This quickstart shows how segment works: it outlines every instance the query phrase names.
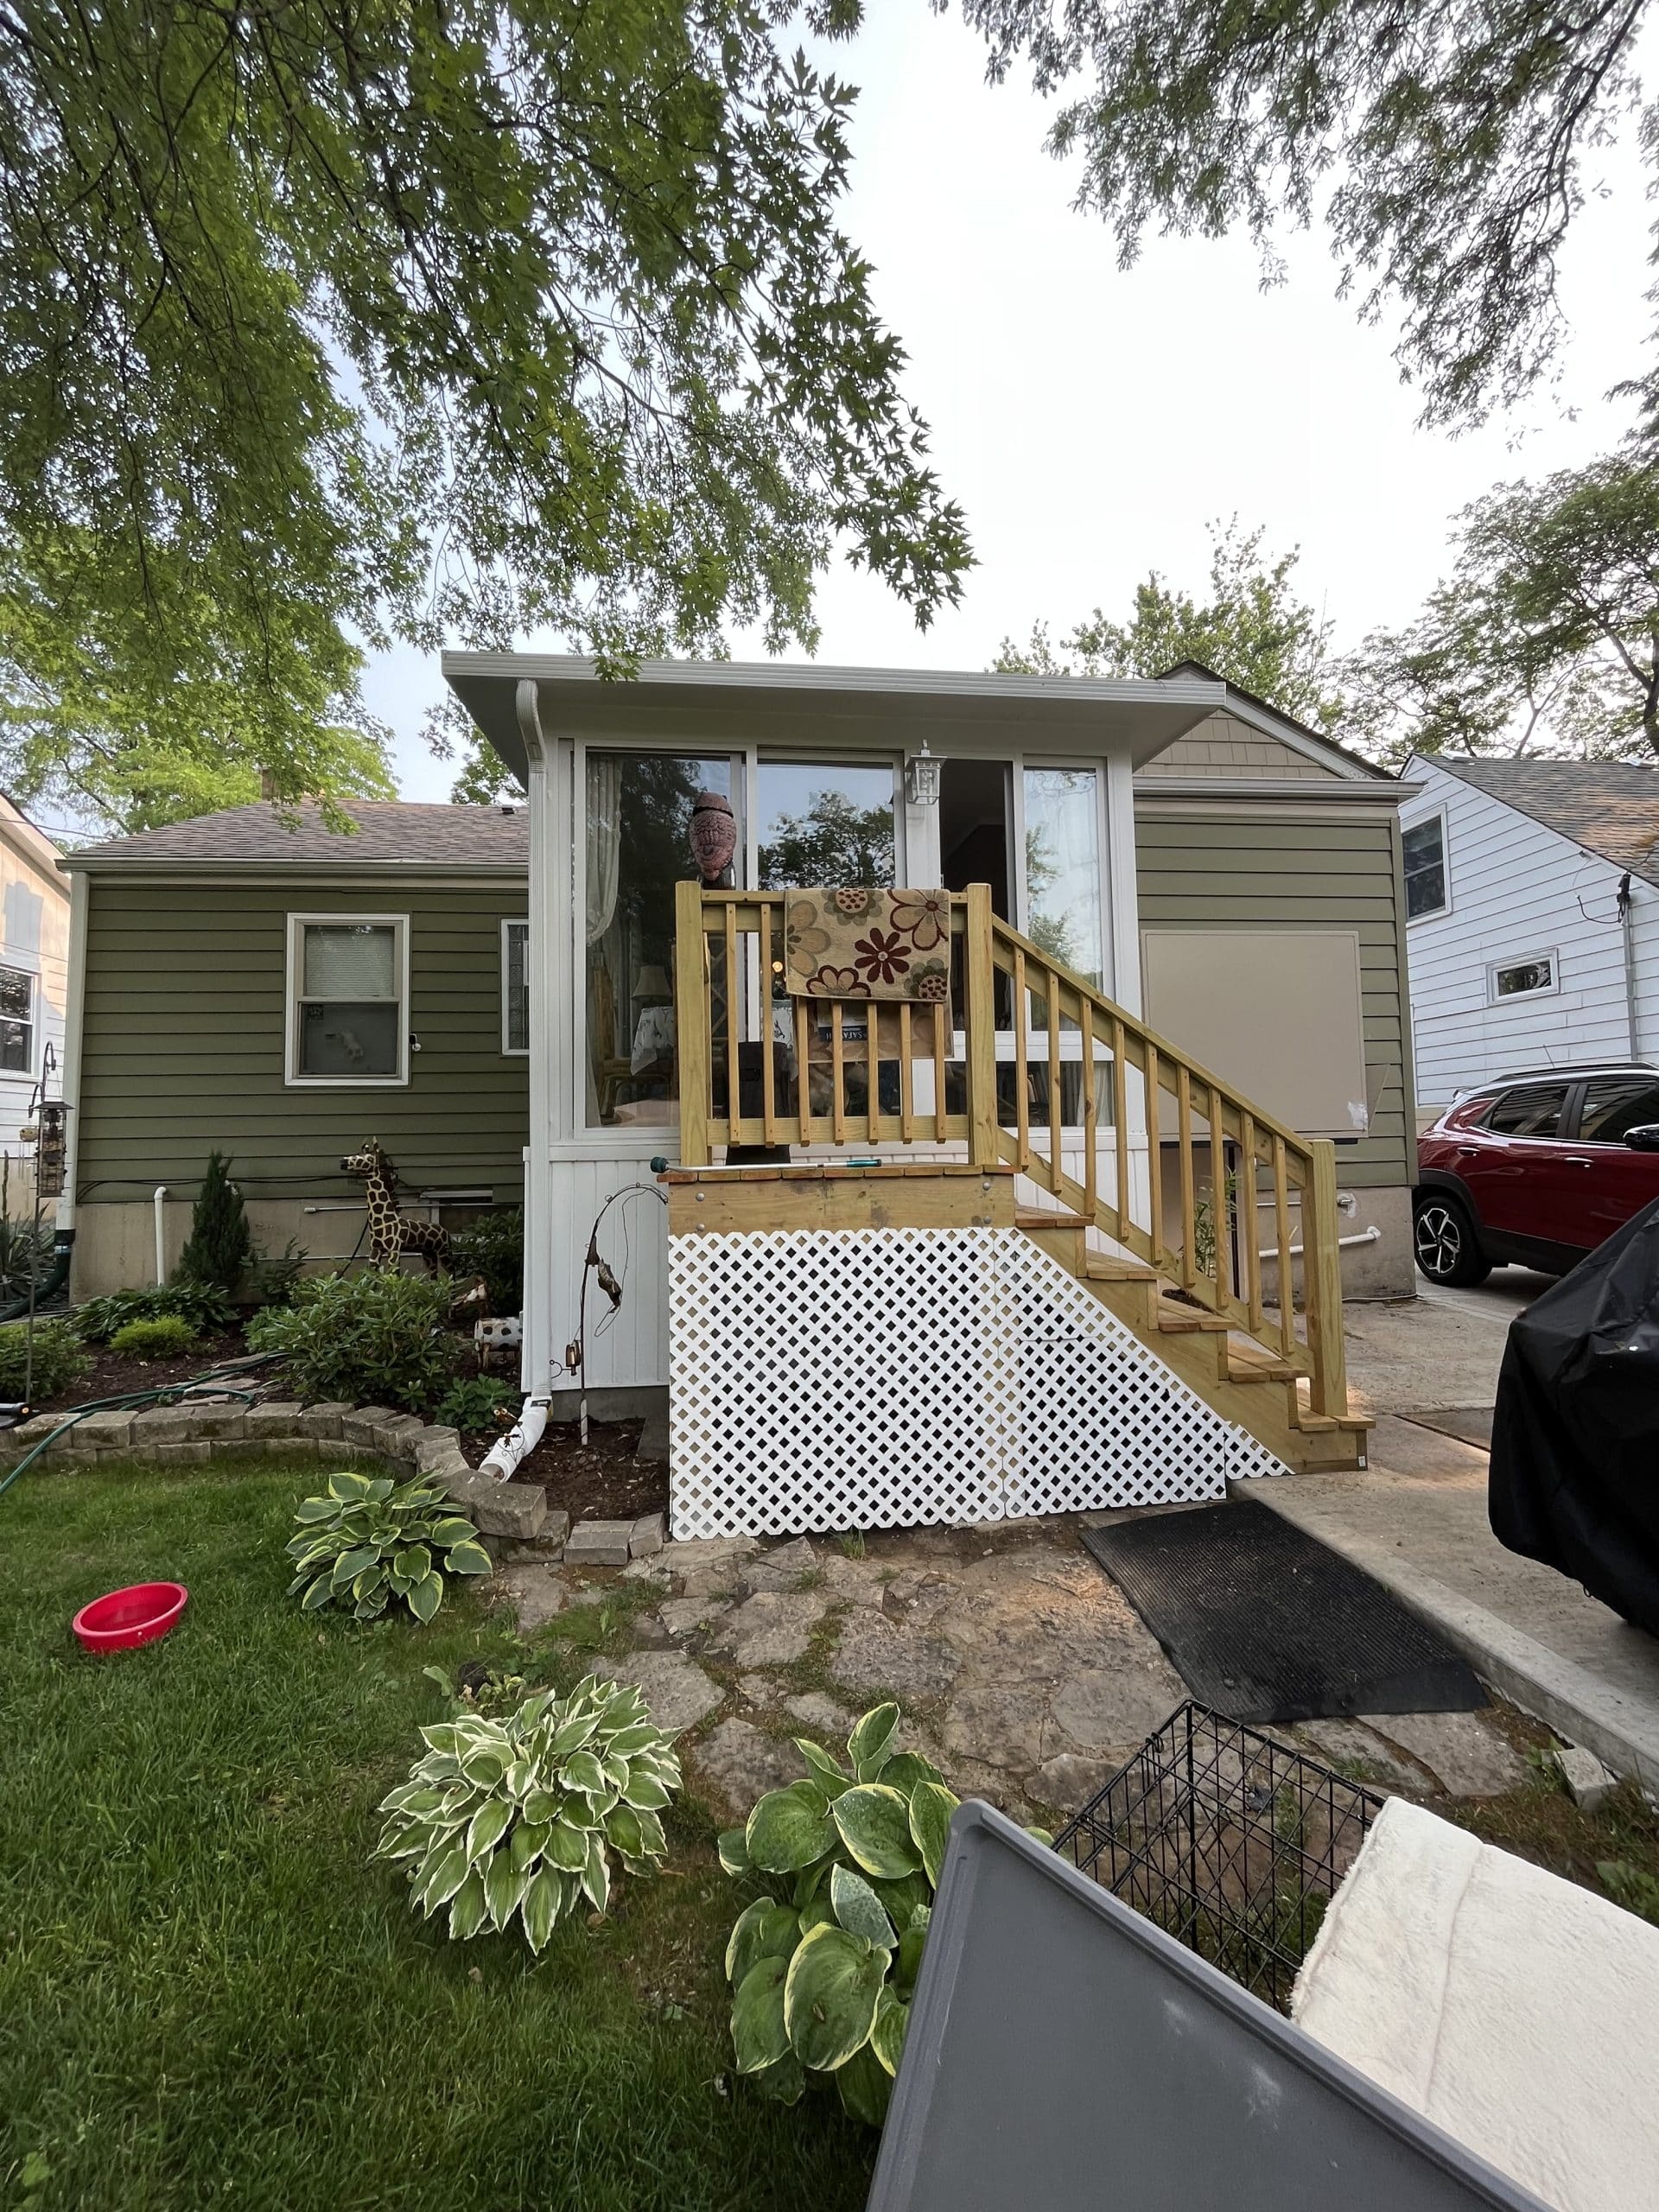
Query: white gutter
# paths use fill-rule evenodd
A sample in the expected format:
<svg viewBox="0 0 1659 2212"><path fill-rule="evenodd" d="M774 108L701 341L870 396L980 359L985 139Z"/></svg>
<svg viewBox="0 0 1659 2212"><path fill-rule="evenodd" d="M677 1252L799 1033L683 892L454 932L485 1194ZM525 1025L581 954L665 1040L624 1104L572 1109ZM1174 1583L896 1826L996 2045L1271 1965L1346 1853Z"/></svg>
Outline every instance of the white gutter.
<svg viewBox="0 0 1659 2212"><path fill-rule="evenodd" d="M163 1286L166 1281L165 1219L164 1210L168 1187L163 1184L156 1186L153 1196L156 1279L157 1287Z"/></svg>
<svg viewBox="0 0 1659 2212"><path fill-rule="evenodd" d="M89 887L86 875L77 874L70 879L69 950L67 968L63 1052L63 1096L67 1107L64 1191L56 1202L54 1225L57 1231L73 1233L75 1224L75 1198L78 1184L80 1077L83 1052L84 1014L88 930Z"/></svg>

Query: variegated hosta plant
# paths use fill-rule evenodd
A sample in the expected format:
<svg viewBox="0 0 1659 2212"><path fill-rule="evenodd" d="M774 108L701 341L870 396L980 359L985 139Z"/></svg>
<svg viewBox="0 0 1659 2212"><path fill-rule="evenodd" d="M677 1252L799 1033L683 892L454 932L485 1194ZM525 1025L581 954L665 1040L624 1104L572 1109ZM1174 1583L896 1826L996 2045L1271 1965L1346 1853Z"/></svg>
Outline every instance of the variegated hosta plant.
<svg viewBox="0 0 1659 2212"><path fill-rule="evenodd" d="M467 1713L420 1731L429 1751L378 1808L388 1817L375 1855L406 1863L412 1902L428 1916L448 1905L449 1936L462 1940L486 1929L505 1930L516 1913L533 1951L541 1952L561 1917L587 1902L602 1914L609 1900L613 1851L631 1875L653 1873L666 1848L659 1815L681 1784L681 1770L667 1734L650 1721L640 1692L588 1675L568 1697L538 1692L503 1718Z"/></svg>
<svg viewBox="0 0 1659 2212"><path fill-rule="evenodd" d="M850 1772L815 1742L795 1739L810 1776L759 1799L744 1827L720 1836L720 1857L728 1873L757 1876L770 1891L745 1907L731 1934L725 1966L734 1992L732 2025L738 2070L789 2103L798 2099L808 2075L832 2075L847 2111L875 2126L883 2121L902 2046L950 1818L958 1801L925 1758L893 1750L899 1708L887 1703L861 1718L847 1742Z"/></svg>
<svg viewBox="0 0 1659 2212"><path fill-rule="evenodd" d="M324 1494L302 1501L295 1513L298 1532L285 1548L296 1567L288 1594L302 1592L302 1610L315 1611L333 1602L350 1603L359 1620L378 1617L393 1599L402 1600L423 1624L433 1617L442 1603L444 1574L486 1574L492 1564L471 1521L457 1512L439 1484L420 1476L399 1484L391 1478L340 1472L329 1475Z"/></svg>

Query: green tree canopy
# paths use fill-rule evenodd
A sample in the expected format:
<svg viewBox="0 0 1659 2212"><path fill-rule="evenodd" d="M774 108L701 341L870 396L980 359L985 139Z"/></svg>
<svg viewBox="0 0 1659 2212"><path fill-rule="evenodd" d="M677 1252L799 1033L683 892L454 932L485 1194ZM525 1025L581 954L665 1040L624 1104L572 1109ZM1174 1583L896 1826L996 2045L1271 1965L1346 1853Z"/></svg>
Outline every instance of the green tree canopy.
<svg viewBox="0 0 1659 2212"><path fill-rule="evenodd" d="M1350 289L1368 316L1392 303L1404 316L1397 358L1422 391L1426 420L1473 419L1525 391L1548 367L1562 327L1557 293L1558 254L1584 198L1583 161L1638 98L1631 60L1648 0L1615 0L1576 10L1527 0L962 0L963 16L988 36L994 78L1025 55L1041 92L1085 80L1050 133L1054 152L1083 161L1079 202L1111 223L1127 265L1147 227L1214 238L1241 224L1257 239L1272 273L1271 236L1281 214L1300 224L1324 216Z"/></svg>
<svg viewBox="0 0 1659 2212"><path fill-rule="evenodd" d="M1293 582L1297 550L1270 560L1262 554L1263 530L1242 531L1236 519L1211 524L1210 588L1202 600L1173 587L1155 569L1137 588L1128 620L1115 623L1098 607L1055 645L1046 624L1037 622L1024 646L1006 637L991 667L998 672L1159 677L1183 660L1193 659L1289 715L1323 729L1333 727L1342 709L1330 647L1331 625L1298 595Z"/></svg>
<svg viewBox="0 0 1659 2212"><path fill-rule="evenodd" d="M843 793L829 789L814 793L804 814L780 816L772 823L767 841L758 848L760 888L769 889L817 886L891 885L894 870L894 820L892 806L862 809Z"/></svg>
<svg viewBox="0 0 1659 2212"><path fill-rule="evenodd" d="M1419 620L1402 631L1374 633L1346 665L1357 728L1382 756L1398 760L1413 750L1517 754L1533 750L1609 759L1659 754L1659 461L1634 446L1581 469L1497 487L1462 514L1452 574L1433 591Z"/></svg>
<svg viewBox="0 0 1659 2212"><path fill-rule="evenodd" d="M868 266L834 220L847 180L849 88L782 47L787 10L761 0L111 0L96 10L10 0L0 12L0 769L23 798L57 788L118 821L219 803L264 766L287 798L385 788L385 736L360 696L364 649L388 638L492 645L550 628L617 672L645 651L715 652L726 623L760 624L770 645L812 641L812 577L837 543L927 620L957 595L969 557L961 517L925 464L925 428L901 395L902 349L874 310ZM832 35L856 25L857 0L811 0L808 27Z"/></svg>

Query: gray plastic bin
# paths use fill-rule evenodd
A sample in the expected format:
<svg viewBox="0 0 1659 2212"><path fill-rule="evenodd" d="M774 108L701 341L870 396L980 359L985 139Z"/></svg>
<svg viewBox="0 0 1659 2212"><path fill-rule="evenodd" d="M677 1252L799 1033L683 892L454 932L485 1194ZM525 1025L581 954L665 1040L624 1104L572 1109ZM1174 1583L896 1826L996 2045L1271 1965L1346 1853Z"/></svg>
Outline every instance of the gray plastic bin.
<svg viewBox="0 0 1659 2212"><path fill-rule="evenodd" d="M987 1805L969 1802L957 1813L867 2212L1033 2212L1041 2206L1134 2208L1134 2212L1466 2212L1475 2207L1546 2212L1536 2199L1364 2078Z"/></svg>

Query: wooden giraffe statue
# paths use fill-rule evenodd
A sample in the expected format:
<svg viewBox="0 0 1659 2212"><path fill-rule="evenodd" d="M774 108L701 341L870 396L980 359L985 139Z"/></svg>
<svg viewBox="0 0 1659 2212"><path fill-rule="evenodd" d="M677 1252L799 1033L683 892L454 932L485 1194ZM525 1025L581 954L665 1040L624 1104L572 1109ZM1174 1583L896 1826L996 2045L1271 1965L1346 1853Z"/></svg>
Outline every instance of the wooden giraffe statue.
<svg viewBox="0 0 1659 2212"><path fill-rule="evenodd" d="M449 1271L453 1249L448 1232L438 1224L404 1218L398 1211L396 1168L376 1139L371 1138L359 1153L341 1158L341 1171L365 1180L370 1264L378 1268L393 1267L404 1251L417 1254L433 1274Z"/></svg>

